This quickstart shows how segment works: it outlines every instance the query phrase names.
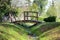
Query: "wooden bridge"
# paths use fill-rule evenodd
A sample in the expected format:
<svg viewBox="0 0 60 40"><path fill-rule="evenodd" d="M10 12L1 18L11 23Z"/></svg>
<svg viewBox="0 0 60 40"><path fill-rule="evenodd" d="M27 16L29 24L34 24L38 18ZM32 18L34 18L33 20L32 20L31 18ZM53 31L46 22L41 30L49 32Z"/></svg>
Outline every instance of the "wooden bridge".
<svg viewBox="0 0 60 40"><path fill-rule="evenodd" d="M23 23L21 22L26 23L28 22L29 23L35 23L32 25L35 25L42 22L38 21L38 12L30 11L24 11L23 14L24 12L23 16L24 14L24 20L15 21L12 23Z"/></svg>
<svg viewBox="0 0 60 40"><path fill-rule="evenodd" d="M15 22L28 22L39 23L41 21L38 21L38 12L32 11L24 11L23 14L24 12L23 16L24 14L24 20L14 21Z"/></svg>

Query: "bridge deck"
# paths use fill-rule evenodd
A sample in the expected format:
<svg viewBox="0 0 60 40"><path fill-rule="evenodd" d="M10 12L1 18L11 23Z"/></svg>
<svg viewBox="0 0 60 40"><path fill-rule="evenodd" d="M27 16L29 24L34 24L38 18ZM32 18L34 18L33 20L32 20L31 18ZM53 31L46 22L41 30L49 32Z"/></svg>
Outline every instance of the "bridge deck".
<svg viewBox="0 0 60 40"><path fill-rule="evenodd" d="M11 23L22 25L21 26L25 27L26 25L24 26L25 25L20 23L33 23L35 24L31 25L30 26L28 25L26 26L29 26L28 28L34 27L35 26L39 24L41 24L41 22L40 21L30 20L22 20L18 21L15 21Z"/></svg>
<svg viewBox="0 0 60 40"><path fill-rule="evenodd" d="M40 21L32 20L22 20L18 21L14 21L13 23L16 23L19 22L17 23L22 22L28 23L26 22L33 23L42 23Z"/></svg>

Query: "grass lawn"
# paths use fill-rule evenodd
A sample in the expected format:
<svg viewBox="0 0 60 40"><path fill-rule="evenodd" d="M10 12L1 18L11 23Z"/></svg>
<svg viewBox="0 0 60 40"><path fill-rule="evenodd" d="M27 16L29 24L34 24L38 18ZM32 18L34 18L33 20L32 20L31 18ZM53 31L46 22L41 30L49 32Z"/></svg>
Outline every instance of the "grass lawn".
<svg viewBox="0 0 60 40"><path fill-rule="evenodd" d="M40 40L60 40L60 26L59 26L55 28L45 32L41 35L40 36Z"/></svg>
<svg viewBox="0 0 60 40"><path fill-rule="evenodd" d="M26 32L25 29L19 27L15 25L10 23L11 24L7 23L0 23L0 40L28 40L27 37L28 37Z"/></svg>
<svg viewBox="0 0 60 40"><path fill-rule="evenodd" d="M48 22L46 23L42 23L32 27L33 28L28 29L32 32L30 33L36 34L39 38L37 39L42 40L55 40L59 39L60 40L59 37L60 39L60 31L59 33L60 29L60 23L58 22ZM26 34L28 34L27 29L23 28L22 26L13 24L14 23L0 23L0 40L28 40L29 38L30 37ZM34 40L32 36L31 36L30 40Z"/></svg>
<svg viewBox="0 0 60 40"><path fill-rule="evenodd" d="M31 28L31 32L37 35L38 35L40 40L55 40L60 38L60 31L59 33L60 29L60 23L58 22L46 22L48 23L44 23L40 24L37 26ZM56 37L56 38L55 39L55 37Z"/></svg>

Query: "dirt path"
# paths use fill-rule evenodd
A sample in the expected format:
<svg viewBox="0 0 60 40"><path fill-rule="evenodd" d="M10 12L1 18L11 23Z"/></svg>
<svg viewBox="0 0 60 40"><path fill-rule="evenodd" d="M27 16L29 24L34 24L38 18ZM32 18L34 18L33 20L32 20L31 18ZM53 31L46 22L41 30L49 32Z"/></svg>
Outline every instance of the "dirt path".
<svg viewBox="0 0 60 40"><path fill-rule="evenodd" d="M28 39L29 40L38 40L38 38L36 37L30 36L29 34Z"/></svg>

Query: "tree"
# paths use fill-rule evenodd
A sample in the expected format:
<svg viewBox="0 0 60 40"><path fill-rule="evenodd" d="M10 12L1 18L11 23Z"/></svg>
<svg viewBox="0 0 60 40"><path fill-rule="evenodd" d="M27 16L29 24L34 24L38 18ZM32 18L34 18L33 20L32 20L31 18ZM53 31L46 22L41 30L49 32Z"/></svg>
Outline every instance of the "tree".
<svg viewBox="0 0 60 40"><path fill-rule="evenodd" d="M57 16L57 12L55 6L54 5L54 1L52 1L52 4L47 11L46 15L47 14L49 16Z"/></svg>
<svg viewBox="0 0 60 40"><path fill-rule="evenodd" d="M0 0L0 9L1 7L0 12L0 22L2 22L2 17L6 14L9 14L9 12L14 12L12 14L16 15L17 13L16 9L13 9L10 5L10 0L6 1L8 0ZM8 16L9 16L10 15L8 15Z"/></svg>
<svg viewBox="0 0 60 40"><path fill-rule="evenodd" d="M34 0L34 4L35 2L38 6L38 9L41 14L44 10L48 0Z"/></svg>
<svg viewBox="0 0 60 40"><path fill-rule="evenodd" d="M2 21L2 18L4 14L8 11L9 7L9 6L7 2L7 1L0 0L0 9L1 7L0 12L0 21Z"/></svg>
<svg viewBox="0 0 60 40"><path fill-rule="evenodd" d="M38 5L35 3L33 3L32 6L29 7L29 10L34 11L38 11Z"/></svg>

